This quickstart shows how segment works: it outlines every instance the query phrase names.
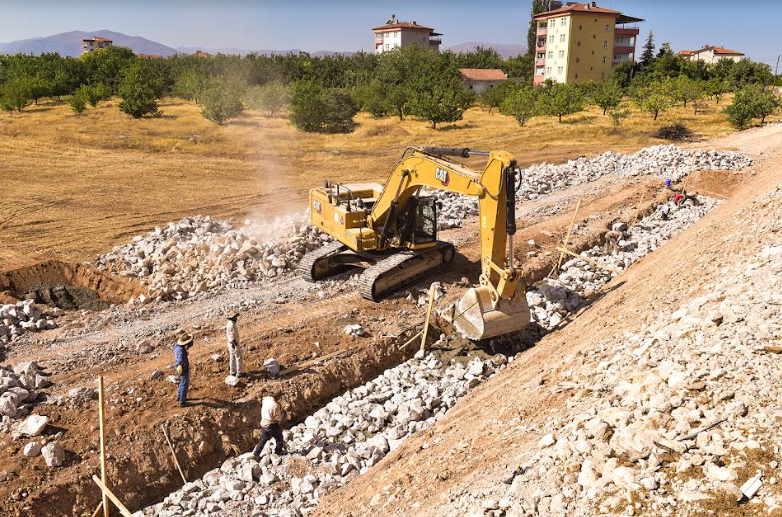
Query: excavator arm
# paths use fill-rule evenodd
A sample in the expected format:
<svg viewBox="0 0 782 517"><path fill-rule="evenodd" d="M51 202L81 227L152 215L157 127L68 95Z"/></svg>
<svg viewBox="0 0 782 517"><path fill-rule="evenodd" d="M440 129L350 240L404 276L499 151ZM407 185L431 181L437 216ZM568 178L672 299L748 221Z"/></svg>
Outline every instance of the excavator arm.
<svg viewBox="0 0 782 517"><path fill-rule="evenodd" d="M425 187L478 198L479 210L481 261L480 287L470 289L455 307L454 322L468 337L481 338L490 337L522 328L528 324L530 317L523 286L519 286L522 271L513 264L513 236L516 232L515 217L515 185L516 161L509 153L500 151L478 152L463 148L437 148L425 147L408 150L395 167L368 217L368 222L379 236L378 245L381 250L387 246L390 236L396 233L396 215L420 189ZM482 172L476 172L444 158L443 156L469 157L474 155L488 156L487 164Z"/></svg>
<svg viewBox="0 0 782 517"><path fill-rule="evenodd" d="M425 147L413 149L398 162L388 179L368 218L379 237L379 248L387 247L390 235L396 232L395 216L422 187L478 198L480 215L481 277L491 287L508 287L502 290L498 289L498 296L508 298L516 286L507 284L519 275L512 263L512 237L515 232L515 161L508 152L478 152L463 148L435 148ZM443 158L444 154L466 158L473 155L484 155L489 158L483 171L479 173Z"/></svg>

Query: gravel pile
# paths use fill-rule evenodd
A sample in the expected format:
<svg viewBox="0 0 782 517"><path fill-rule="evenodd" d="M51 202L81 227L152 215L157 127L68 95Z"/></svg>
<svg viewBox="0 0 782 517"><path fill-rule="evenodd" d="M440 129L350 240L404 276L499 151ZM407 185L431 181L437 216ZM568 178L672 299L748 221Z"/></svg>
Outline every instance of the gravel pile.
<svg viewBox="0 0 782 517"><path fill-rule="evenodd" d="M678 233L686 229L719 205L720 200L699 196L697 205L688 202L680 208L671 202L666 205L659 205L654 212L636 223L619 243L619 249L613 253L608 253L603 247L597 246L585 251L583 255L621 271L648 254L653 252ZM576 311L585 301L588 296L600 290L614 275L610 270L604 269L578 258L574 258L564 263L557 278L548 280L541 286L527 291L527 299L535 321L544 328L551 328L558 324L568 315Z"/></svg>
<svg viewBox="0 0 782 517"><path fill-rule="evenodd" d="M330 240L307 222L302 215L280 218L266 224L256 224L249 221L240 228L234 229L230 221L215 221L208 216L188 218L156 228L145 235L135 237L129 245L115 247L113 251L96 259L95 266L100 271L139 279L150 290L150 297L140 297L138 301L143 303L152 300L180 300L200 293L226 288L246 287L250 283L276 278L292 271L304 254Z"/></svg>
<svg viewBox="0 0 782 517"><path fill-rule="evenodd" d="M161 503L145 509L142 514L157 517L223 515L273 516L288 517L300 516L313 509L324 495L362 474L392 450L398 447L409 435L432 425L460 398L485 379L504 367L508 361L503 355L484 361L474 358L466 364L456 362L446 367L432 355L419 359L412 359L386 371L377 378L334 399L300 424L285 432L287 448L292 454L281 458L266 452L258 463L250 453L228 460L221 466L169 496Z"/></svg>
<svg viewBox="0 0 782 517"><path fill-rule="evenodd" d="M779 368L782 340L782 240L765 229L782 225L782 210L778 209L773 221L764 215L762 230L755 230L738 260L727 254L683 305L672 307L586 352L565 360L572 366L568 380L553 388L574 390L570 402L537 427L524 422L513 432L542 436L536 448L519 453L517 474L509 487L501 483L485 492L461 497L455 502L454 513L463 515L522 516L654 515L659 516L726 515L746 512L753 515L777 515L782 507L778 484L780 477L780 422L779 395L782 390ZM755 227L759 217L754 206L742 215L744 225ZM782 209L782 189L774 205Z"/></svg>
<svg viewBox="0 0 782 517"><path fill-rule="evenodd" d="M0 305L0 345L7 344L27 332L32 332L56 328L57 324L53 318L57 315L58 311L55 309L40 310L35 304L33 300L26 300L12 304Z"/></svg>
<svg viewBox="0 0 782 517"><path fill-rule="evenodd" d="M35 362L21 362L15 368L5 367L0 367L0 430L9 431L13 421L28 417L38 396L37 390L45 388L51 385L48 377L41 375L38 366Z"/></svg>
<svg viewBox="0 0 782 517"><path fill-rule="evenodd" d="M521 180L516 198L521 201L534 200L549 193L594 181L606 175L632 176L651 175L678 181L693 171L702 170L741 170L753 164L751 158L744 154L730 151L684 150L673 145L660 145L646 148L629 155L609 151L590 159L583 157L558 165L546 163L533 165L521 171ZM478 215L477 200L450 193L437 191L433 194L440 200L445 201L438 217L441 228L451 228L460 226L464 218Z"/></svg>

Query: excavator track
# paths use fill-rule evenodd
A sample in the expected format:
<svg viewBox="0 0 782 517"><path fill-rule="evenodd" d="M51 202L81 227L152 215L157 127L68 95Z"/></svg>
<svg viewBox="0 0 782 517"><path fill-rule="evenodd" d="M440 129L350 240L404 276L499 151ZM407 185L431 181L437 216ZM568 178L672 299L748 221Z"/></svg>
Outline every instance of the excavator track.
<svg viewBox="0 0 782 517"><path fill-rule="evenodd" d="M297 274L308 281L314 282L335 274L343 270L345 265L337 264L329 264L328 259L348 249L345 245L338 241L334 241L304 255L297 268Z"/></svg>
<svg viewBox="0 0 782 517"><path fill-rule="evenodd" d="M454 246L450 243L438 241L437 246L423 250L414 251L410 250L399 251L380 260L372 266L364 270L360 278L359 291L362 297L374 301L379 301L391 293L413 283L434 271L450 263L453 259L455 253Z"/></svg>

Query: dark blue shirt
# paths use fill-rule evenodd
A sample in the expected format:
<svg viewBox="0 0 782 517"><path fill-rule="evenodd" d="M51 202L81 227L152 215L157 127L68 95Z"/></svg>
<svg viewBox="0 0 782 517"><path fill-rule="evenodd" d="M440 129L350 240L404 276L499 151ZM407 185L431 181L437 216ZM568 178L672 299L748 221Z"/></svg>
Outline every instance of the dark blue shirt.
<svg viewBox="0 0 782 517"><path fill-rule="evenodd" d="M175 363L175 367L181 365L182 367L183 373L189 372L189 364L187 348L178 344L174 344Z"/></svg>

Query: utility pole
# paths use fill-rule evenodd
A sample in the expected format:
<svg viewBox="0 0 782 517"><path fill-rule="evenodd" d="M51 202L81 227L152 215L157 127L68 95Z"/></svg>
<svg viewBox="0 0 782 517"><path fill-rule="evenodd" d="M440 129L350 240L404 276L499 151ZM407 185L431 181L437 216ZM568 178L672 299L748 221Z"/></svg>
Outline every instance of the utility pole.
<svg viewBox="0 0 782 517"><path fill-rule="evenodd" d="M775 76L778 76L778 71L779 67L780 59L782 56L782 55L778 55L778 56L775 69Z"/></svg>

